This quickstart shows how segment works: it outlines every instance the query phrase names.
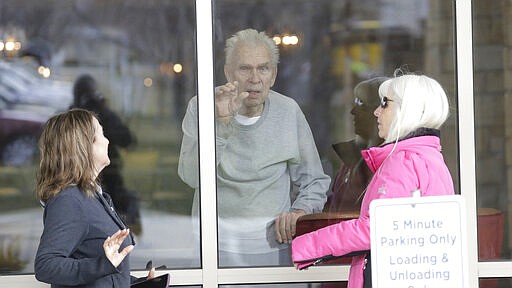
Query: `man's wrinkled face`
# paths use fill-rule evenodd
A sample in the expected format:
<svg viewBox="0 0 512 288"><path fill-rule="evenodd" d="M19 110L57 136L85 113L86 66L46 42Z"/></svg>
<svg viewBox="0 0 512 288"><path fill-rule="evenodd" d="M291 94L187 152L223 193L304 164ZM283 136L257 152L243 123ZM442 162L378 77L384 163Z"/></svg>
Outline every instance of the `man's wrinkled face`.
<svg viewBox="0 0 512 288"><path fill-rule="evenodd" d="M262 45L254 47L246 45L241 45L235 52L233 64L224 66L224 70L227 80L230 82L238 81L239 85L239 93L245 91L249 93L249 95L244 101L244 106L248 107L257 106L263 104L269 92L275 81L277 73L277 68L271 62L271 57L269 51Z"/></svg>

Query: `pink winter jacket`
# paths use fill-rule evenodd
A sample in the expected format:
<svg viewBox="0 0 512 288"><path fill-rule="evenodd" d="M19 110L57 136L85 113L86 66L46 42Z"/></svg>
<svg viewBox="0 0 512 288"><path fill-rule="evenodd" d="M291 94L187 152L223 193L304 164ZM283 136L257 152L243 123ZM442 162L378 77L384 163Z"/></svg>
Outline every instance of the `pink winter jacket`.
<svg viewBox="0 0 512 288"><path fill-rule="evenodd" d="M327 255L339 256L352 252L370 249L370 229L369 210L370 202L375 199L409 197L414 190L419 189L422 196L443 195L454 194L453 181L441 153L441 147L439 137L435 136L419 136L399 141L393 151L394 143L361 151L367 164L375 174L368 187L361 206L360 218L342 222L299 236L292 241L292 257L294 262L298 262L321 257ZM365 267L365 255L354 256L350 268L348 288L363 288L363 271Z"/></svg>

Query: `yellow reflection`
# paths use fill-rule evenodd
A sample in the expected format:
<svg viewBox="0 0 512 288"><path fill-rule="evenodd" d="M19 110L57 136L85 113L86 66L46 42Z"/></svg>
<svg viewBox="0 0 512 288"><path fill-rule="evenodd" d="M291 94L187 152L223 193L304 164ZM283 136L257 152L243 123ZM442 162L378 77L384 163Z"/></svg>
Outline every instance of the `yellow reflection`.
<svg viewBox="0 0 512 288"><path fill-rule="evenodd" d="M153 82L152 78L148 77L145 77L143 81L145 87L151 87L153 83Z"/></svg>
<svg viewBox="0 0 512 288"><path fill-rule="evenodd" d="M14 49L15 44L14 43L13 41L7 41L5 44L5 50L8 51L13 51Z"/></svg>
<svg viewBox="0 0 512 288"><path fill-rule="evenodd" d="M183 69L183 68L181 64L177 63L178 64L174 64L173 67L173 71L176 73L181 73Z"/></svg>
<svg viewBox="0 0 512 288"><path fill-rule="evenodd" d="M39 66L38 69L38 73L45 78L49 78L51 74L50 68L43 66Z"/></svg>
<svg viewBox="0 0 512 288"><path fill-rule="evenodd" d="M297 35L285 35L278 41L284 45L297 45L299 41L299 39ZM274 41L279 45L275 39L278 37L274 37Z"/></svg>
<svg viewBox="0 0 512 288"><path fill-rule="evenodd" d="M291 36L290 36L289 40L291 45L297 45L299 41L299 40L298 36L294 35L293 35Z"/></svg>

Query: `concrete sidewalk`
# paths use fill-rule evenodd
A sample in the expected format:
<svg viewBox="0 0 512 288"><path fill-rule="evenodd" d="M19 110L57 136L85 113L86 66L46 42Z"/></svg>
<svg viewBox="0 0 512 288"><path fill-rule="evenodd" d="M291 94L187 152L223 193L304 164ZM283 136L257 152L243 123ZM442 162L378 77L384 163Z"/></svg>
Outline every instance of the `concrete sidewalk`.
<svg viewBox="0 0 512 288"><path fill-rule="evenodd" d="M199 263L196 255L199 247L191 247L198 241L193 241L191 218L186 216L160 212L146 209L141 209L142 234L135 236L136 245L134 250L131 254L131 266L132 270L144 269L148 260L152 260L154 266L165 265L169 268L197 268ZM14 273L33 273L34 258L42 231L42 207L0 214L0 253L5 255L9 247L19 251L18 258L25 263L24 268Z"/></svg>

